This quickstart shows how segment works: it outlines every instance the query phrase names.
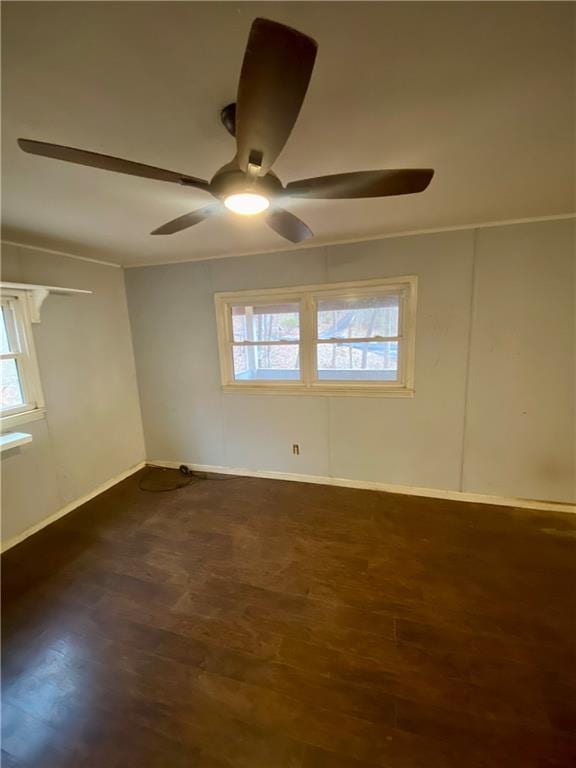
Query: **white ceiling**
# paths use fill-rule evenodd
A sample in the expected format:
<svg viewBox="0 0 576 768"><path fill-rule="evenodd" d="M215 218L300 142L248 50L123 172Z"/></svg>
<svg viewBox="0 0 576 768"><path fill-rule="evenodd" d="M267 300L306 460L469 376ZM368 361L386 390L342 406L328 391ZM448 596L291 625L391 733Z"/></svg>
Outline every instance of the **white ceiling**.
<svg viewBox="0 0 576 768"><path fill-rule="evenodd" d="M219 109L233 100L250 23L258 15L285 22L314 37L320 45L316 68L298 124L275 169L285 183L300 177L372 168L435 167L437 176L423 195L363 201L297 201L289 207L312 227L317 244L409 231L569 213L574 212L574 3L507 3L321 3L4 2L3 11L3 221L5 238L130 265L287 249L288 244L257 220L228 216L164 238L147 235L156 226L206 203L206 193L29 156L17 149L16 138L25 137L85 148L208 178L233 155L233 142L218 121Z"/></svg>

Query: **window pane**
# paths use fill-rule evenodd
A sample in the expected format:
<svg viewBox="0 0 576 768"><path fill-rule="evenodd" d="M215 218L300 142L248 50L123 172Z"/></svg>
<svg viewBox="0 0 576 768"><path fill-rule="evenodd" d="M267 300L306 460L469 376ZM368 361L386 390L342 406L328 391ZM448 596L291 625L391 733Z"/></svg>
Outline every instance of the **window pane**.
<svg viewBox="0 0 576 768"><path fill-rule="evenodd" d="M342 297L322 299L318 300L317 307L318 339L338 338L369 338L375 336L398 336L398 330L400 299L400 295L387 295L376 297Z"/></svg>
<svg viewBox="0 0 576 768"><path fill-rule="evenodd" d="M6 307L2 306L1 318L0 323L0 353L7 353L15 350L11 350L8 337L7 326L6 319L7 321L7 314L10 310Z"/></svg>
<svg viewBox="0 0 576 768"><path fill-rule="evenodd" d="M299 341L299 302L294 302L277 304L232 306L233 341Z"/></svg>
<svg viewBox="0 0 576 768"><path fill-rule="evenodd" d="M1 361L0 376L0 409L5 409L14 407L25 404L19 378L17 364L14 359L6 359Z"/></svg>
<svg viewBox="0 0 576 768"><path fill-rule="evenodd" d="M238 346L233 347L234 369L234 377L236 381L269 380L300 380L299 344L292 345Z"/></svg>
<svg viewBox="0 0 576 768"><path fill-rule="evenodd" d="M396 381L398 377L398 342L377 342L325 343L317 345L317 355L318 379L323 380L380 381Z"/></svg>

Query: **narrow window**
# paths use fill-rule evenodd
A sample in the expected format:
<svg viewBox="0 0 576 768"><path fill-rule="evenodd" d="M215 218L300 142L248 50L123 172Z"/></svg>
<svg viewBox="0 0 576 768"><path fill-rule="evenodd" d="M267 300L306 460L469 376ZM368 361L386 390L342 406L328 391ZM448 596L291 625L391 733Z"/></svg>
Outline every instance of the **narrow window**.
<svg viewBox="0 0 576 768"><path fill-rule="evenodd" d="M25 415L37 411L43 407L43 401L25 294L20 293L1 297L0 306L0 416L5 423L25 420Z"/></svg>

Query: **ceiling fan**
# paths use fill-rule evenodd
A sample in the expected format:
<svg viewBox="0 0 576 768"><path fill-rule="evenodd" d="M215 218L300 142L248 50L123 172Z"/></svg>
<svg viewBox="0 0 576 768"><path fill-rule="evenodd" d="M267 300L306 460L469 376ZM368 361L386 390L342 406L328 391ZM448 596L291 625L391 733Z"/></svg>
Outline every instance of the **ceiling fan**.
<svg viewBox="0 0 576 768"><path fill-rule="evenodd" d="M287 26L257 17L252 25L242 66L236 102L221 111L221 122L236 139L237 151L233 159L217 171L210 182L188 175L80 149L20 138L17 143L25 152L86 166L198 188L210 193L218 201L174 219L153 231L153 235L171 234L193 226L228 209L238 214L253 215L267 211L265 220L272 230L291 242L300 242L312 236L312 232L304 222L279 205L288 198L346 199L391 196L421 192L430 184L434 171L430 169L408 169L352 172L293 181L284 186L271 168L286 144L300 111L313 70L318 44L309 37Z"/></svg>

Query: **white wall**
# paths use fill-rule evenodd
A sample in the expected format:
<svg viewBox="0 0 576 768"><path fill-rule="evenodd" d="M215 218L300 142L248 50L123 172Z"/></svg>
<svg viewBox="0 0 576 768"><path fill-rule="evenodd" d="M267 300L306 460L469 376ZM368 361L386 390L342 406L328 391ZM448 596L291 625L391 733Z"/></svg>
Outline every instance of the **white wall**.
<svg viewBox="0 0 576 768"><path fill-rule="evenodd" d="M570 478L574 483L574 400L576 393L574 374L575 338L574 334L575 278L574 223L566 222L487 229L478 231L477 251L466 430L464 485L469 490L513 496L518 487L527 498L570 498Z"/></svg>
<svg viewBox="0 0 576 768"><path fill-rule="evenodd" d="M2 541L6 542L144 460L144 445L123 270L42 251L2 244L2 279L88 289L94 292L91 296L49 296L43 305L40 323L33 327L47 411L46 419L16 427L33 435L33 443L2 455Z"/></svg>
<svg viewBox="0 0 576 768"><path fill-rule="evenodd" d="M262 255L128 270L126 278L148 459L337 477L402 485L564 501L574 501L574 222L564 220L399 238ZM213 301L213 292L404 275L419 275L416 364L416 395L414 399L264 395L221 393ZM291 445L299 442L302 455L292 456Z"/></svg>

